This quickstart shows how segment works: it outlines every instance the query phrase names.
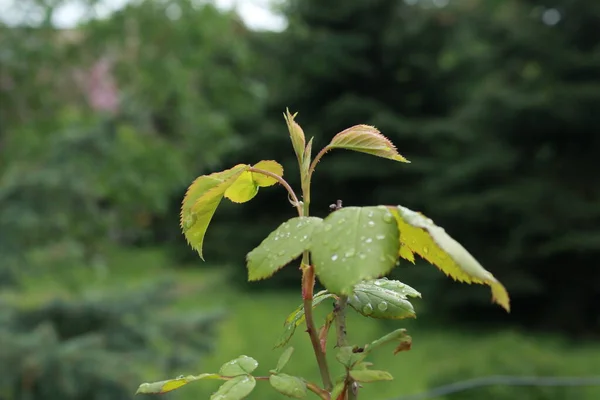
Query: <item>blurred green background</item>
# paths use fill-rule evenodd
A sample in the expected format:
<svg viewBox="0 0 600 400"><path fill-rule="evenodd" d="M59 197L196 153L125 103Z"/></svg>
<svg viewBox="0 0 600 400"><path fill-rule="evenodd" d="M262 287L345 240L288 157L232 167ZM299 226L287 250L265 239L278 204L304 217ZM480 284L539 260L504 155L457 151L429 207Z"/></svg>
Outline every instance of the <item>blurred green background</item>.
<svg viewBox="0 0 600 400"><path fill-rule="evenodd" d="M298 188L297 169L282 114L288 106L318 149L342 129L361 122L377 126L412 163L404 165L351 152L332 152L320 163L313 183L313 214L323 217L338 198L346 205L401 204L426 213L466 246L510 290L513 312L509 315L490 303L488 288L454 283L430 265L404 263L391 274L421 291L424 299L414 302L419 318L413 321L381 322L350 315L349 336L353 342L366 343L393 329L406 326L413 337L413 350L392 357L391 351L377 353L373 360L378 369L389 369L396 380L367 386L360 397L373 400L400 399L465 379L497 375L583 378L600 374L600 184L600 2L593 0L295 0L238 2L187 0L0 0L0 400L130 400L139 383L185 374L216 371L222 363L243 353L259 359L261 375L274 367L281 350L272 350L287 315L300 303L298 268L290 265L269 281L247 284L243 256L294 211L281 188L263 189L254 201L240 206L222 202L207 233L204 264L188 246L178 228L179 205L187 187L196 176L265 158L283 163L289 183ZM431 398L453 400L595 400L600 398L600 385L553 387L494 385ZM297 348L288 372L319 380L307 336L300 331L291 342ZM219 384L206 381L188 386L166 397L183 400L208 398ZM250 399L282 399L261 381Z"/></svg>

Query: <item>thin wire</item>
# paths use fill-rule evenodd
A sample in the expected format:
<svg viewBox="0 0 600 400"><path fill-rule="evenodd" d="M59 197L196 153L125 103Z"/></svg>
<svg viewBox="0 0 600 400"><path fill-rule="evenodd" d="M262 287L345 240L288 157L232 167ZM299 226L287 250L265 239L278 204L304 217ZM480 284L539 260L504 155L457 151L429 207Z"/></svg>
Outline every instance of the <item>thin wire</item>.
<svg viewBox="0 0 600 400"><path fill-rule="evenodd" d="M457 382L441 386L428 391L416 394L397 397L389 400L424 400L431 399L458 392L476 388L495 385L516 386L600 386L600 376L580 377L547 377L525 376L521 377L517 376L495 375L491 376L471 379Z"/></svg>

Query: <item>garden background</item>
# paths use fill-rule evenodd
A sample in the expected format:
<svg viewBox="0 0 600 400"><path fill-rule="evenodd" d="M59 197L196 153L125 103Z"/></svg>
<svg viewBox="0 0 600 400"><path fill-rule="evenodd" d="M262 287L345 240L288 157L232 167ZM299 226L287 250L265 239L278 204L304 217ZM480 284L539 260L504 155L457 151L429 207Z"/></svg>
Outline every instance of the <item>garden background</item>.
<svg viewBox="0 0 600 400"><path fill-rule="evenodd" d="M377 126L412 164L398 164L351 152L331 152L319 165L314 181L312 205L315 215L326 216L330 204L341 198L345 205L401 204L427 214L468 248L510 290L512 314L490 304L488 288L452 282L433 267L405 262L391 274L421 291L423 299L414 302L418 320L383 322L352 316L349 323L350 340L365 343L392 329L406 326L413 337L413 350L396 356L383 352L373 358L378 368L391 370L394 382L369 385L360 396L371 400L402 399L457 381L494 375L552 378L596 376L596 385L534 386L493 385L430 398L452 400L594 400L600 398L600 70L600 2L594 0L282 0L275 3L238 1L239 11L201 0L132 0L111 11L109 0L4 0L0 4L0 400L130 400L139 383L185 374L216 371L222 363L243 353L257 358L262 372L272 369L281 351L272 349L288 313L300 304L298 268L290 265L269 281L247 284L244 256L294 211L281 188L263 189L254 201L239 206L223 201L207 233L203 263L179 233L179 206L187 187L196 176L263 159L276 159L285 166L285 176L295 188L300 183L282 112L289 107L318 149L342 129L361 123ZM298 333L291 342L297 350L288 368L295 374L318 379L307 335ZM209 398L217 383L194 383L167 397L180 400ZM261 381L250 399L277 400L280 396ZM66 4L77 3L80 17L67 27L62 23ZM260 25L256 8L276 15Z"/></svg>

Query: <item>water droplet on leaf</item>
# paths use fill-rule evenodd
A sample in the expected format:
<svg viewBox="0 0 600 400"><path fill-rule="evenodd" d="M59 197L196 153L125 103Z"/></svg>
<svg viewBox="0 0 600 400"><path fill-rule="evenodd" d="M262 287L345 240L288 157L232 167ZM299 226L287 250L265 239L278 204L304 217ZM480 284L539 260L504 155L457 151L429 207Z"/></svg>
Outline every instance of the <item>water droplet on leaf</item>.
<svg viewBox="0 0 600 400"><path fill-rule="evenodd" d="M373 306L372 308L371 304L365 304L367 305L363 306L362 310L365 315L370 315L373 311Z"/></svg>
<svg viewBox="0 0 600 400"><path fill-rule="evenodd" d="M359 255L358 255L361 260L362 260L366 259L366 255L363 253L359 253Z"/></svg>
<svg viewBox="0 0 600 400"><path fill-rule="evenodd" d="M388 307L388 306L387 302L383 301L379 303L377 307L380 311L386 311Z"/></svg>
<svg viewBox="0 0 600 400"><path fill-rule="evenodd" d="M427 254L429 253L429 248L425 246L424 248L423 246L423 251L426 255Z"/></svg>
<svg viewBox="0 0 600 400"><path fill-rule="evenodd" d="M379 235L376 235L376 239L379 240L383 240L385 239L385 235L381 234L377 234Z"/></svg>
<svg viewBox="0 0 600 400"><path fill-rule="evenodd" d="M323 229L325 230L323 231L330 231L332 228L333 227L329 224L325 224Z"/></svg>
<svg viewBox="0 0 600 400"><path fill-rule="evenodd" d="M365 241L365 243L371 243L372 242L372 238L367 238Z"/></svg>
<svg viewBox="0 0 600 400"><path fill-rule="evenodd" d="M391 213L387 212L387 213L383 215L383 218L384 222L389 223L391 223L394 219L393 215Z"/></svg>
<svg viewBox="0 0 600 400"><path fill-rule="evenodd" d="M338 255L337 254L333 254L335 255L332 255L331 259L332 261L336 261L338 259Z"/></svg>
<svg viewBox="0 0 600 400"><path fill-rule="evenodd" d="M346 255L344 256L349 258L354 256L355 254L355 249L353 248L351 248L347 250L345 254Z"/></svg>
<svg viewBox="0 0 600 400"><path fill-rule="evenodd" d="M369 227L373 227L375 226L375 222L371 220L370 221L369 220L367 224Z"/></svg>

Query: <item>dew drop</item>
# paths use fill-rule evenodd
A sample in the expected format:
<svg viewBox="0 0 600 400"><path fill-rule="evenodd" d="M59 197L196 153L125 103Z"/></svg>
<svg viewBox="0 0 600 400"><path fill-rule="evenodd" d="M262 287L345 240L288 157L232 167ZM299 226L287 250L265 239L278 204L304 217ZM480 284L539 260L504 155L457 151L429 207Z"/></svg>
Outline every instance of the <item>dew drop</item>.
<svg viewBox="0 0 600 400"><path fill-rule="evenodd" d="M355 249L353 248L351 248L347 250L345 254L345 257L349 258L354 256L355 254Z"/></svg>
<svg viewBox="0 0 600 400"><path fill-rule="evenodd" d="M343 218L341 219L337 222L339 225L345 224L344 223L346 222L344 218Z"/></svg>
<svg viewBox="0 0 600 400"><path fill-rule="evenodd" d="M384 283L379 280L378 280L373 283L377 286L380 286Z"/></svg>
<svg viewBox="0 0 600 400"><path fill-rule="evenodd" d="M372 242L372 238L367 238L365 241L365 243L371 243Z"/></svg>
<svg viewBox="0 0 600 400"><path fill-rule="evenodd" d="M338 259L338 255L337 254L333 254L335 255L332 255L331 259L332 261L336 261Z"/></svg>
<svg viewBox="0 0 600 400"><path fill-rule="evenodd" d="M427 254L429 253L429 248L425 246L424 248L423 246L423 251L426 255Z"/></svg>
<svg viewBox="0 0 600 400"><path fill-rule="evenodd" d="M307 240L308 236L309 235L304 235L304 237L303 235L301 239L300 237L300 242L303 242Z"/></svg>
<svg viewBox="0 0 600 400"><path fill-rule="evenodd" d="M377 234L379 235L376 235L376 239L379 240L383 240L385 239L385 235L381 234Z"/></svg>
<svg viewBox="0 0 600 400"><path fill-rule="evenodd" d="M393 215L391 213L387 212L387 213L383 215L383 218L384 222L389 223L391 223L394 219Z"/></svg>
<svg viewBox="0 0 600 400"><path fill-rule="evenodd" d="M377 307L380 311L386 311L388 308L388 306L387 302L383 301L379 303Z"/></svg>
<svg viewBox="0 0 600 400"><path fill-rule="evenodd" d="M180 375L175 379L184 379L185 378L184 375Z"/></svg>
<svg viewBox="0 0 600 400"><path fill-rule="evenodd" d="M324 231L330 231L332 228L333 227L329 224L326 224L324 227Z"/></svg>
<svg viewBox="0 0 600 400"><path fill-rule="evenodd" d="M373 211L369 211L367 215L368 215L369 218L372 218L374 215Z"/></svg>
<svg viewBox="0 0 600 400"><path fill-rule="evenodd" d="M362 260L366 259L366 255L363 253L359 253L358 257Z"/></svg>
<svg viewBox="0 0 600 400"><path fill-rule="evenodd" d="M375 222L371 220L369 220L367 224L369 227L373 227L375 226Z"/></svg>
<svg viewBox="0 0 600 400"><path fill-rule="evenodd" d="M279 239L279 236L275 236L273 240L276 241L280 240Z"/></svg>
<svg viewBox="0 0 600 400"><path fill-rule="evenodd" d="M373 306L372 308L371 304L365 304L367 305L363 306L362 310L365 315L370 315L373 311Z"/></svg>

